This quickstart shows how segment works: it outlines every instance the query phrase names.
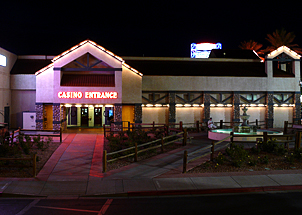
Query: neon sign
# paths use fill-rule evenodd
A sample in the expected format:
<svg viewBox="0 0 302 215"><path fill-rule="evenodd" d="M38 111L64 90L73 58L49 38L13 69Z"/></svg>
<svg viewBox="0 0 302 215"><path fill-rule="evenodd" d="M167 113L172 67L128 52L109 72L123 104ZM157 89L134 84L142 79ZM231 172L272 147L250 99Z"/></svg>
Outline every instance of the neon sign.
<svg viewBox="0 0 302 215"><path fill-rule="evenodd" d="M199 44L192 43L191 46L191 58L208 58L212 49L222 49L222 44L220 43L197 43Z"/></svg>
<svg viewBox="0 0 302 215"><path fill-rule="evenodd" d="M81 92L58 92L58 98L69 99L73 99L75 98L80 99L84 97L86 99L117 99L118 97L118 93L116 92L85 92L84 94Z"/></svg>

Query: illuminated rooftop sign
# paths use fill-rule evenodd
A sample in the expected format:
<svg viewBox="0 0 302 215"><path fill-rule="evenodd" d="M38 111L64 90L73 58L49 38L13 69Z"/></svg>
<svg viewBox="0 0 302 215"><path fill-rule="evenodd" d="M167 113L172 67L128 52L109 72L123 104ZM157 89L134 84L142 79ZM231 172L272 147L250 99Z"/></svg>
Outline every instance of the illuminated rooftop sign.
<svg viewBox="0 0 302 215"><path fill-rule="evenodd" d="M192 43L191 46L191 58L208 58L212 49L222 49L222 44L220 43L201 43L195 44L197 43Z"/></svg>
<svg viewBox="0 0 302 215"><path fill-rule="evenodd" d="M6 57L5 56L0 54L0 66L4 66L5 68L6 64Z"/></svg>
<svg viewBox="0 0 302 215"><path fill-rule="evenodd" d="M84 92L86 93L78 92L59 92L58 94L58 98L63 99L80 99L84 97L86 99L117 99L118 97L118 93L116 92Z"/></svg>

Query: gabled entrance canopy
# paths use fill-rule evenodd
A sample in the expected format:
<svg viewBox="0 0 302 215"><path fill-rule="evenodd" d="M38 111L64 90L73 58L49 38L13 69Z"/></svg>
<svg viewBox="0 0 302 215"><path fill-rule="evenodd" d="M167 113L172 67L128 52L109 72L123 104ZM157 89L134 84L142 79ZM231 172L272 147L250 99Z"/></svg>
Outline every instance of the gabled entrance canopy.
<svg viewBox="0 0 302 215"><path fill-rule="evenodd" d="M297 59L296 60L300 59L301 56L294 51L289 48L286 46L282 46L268 54L267 57L268 59L272 59L278 56L283 53L284 53L293 59Z"/></svg>
<svg viewBox="0 0 302 215"><path fill-rule="evenodd" d="M78 68L76 69L73 68L72 71L122 71L122 65L129 69L136 74L143 76L143 74L139 72L135 69L126 64L124 60L120 57L92 41L90 40L86 40L73 47L59 55L53 58L53 63L36 72L35 75L38 75L52 67L55 70L67 71L71 71L71 69L65 66L74 60L78 64ZM100 60L93 64L82 63L76 59L86 54L89 53L87 56L87 62L89 63L89 57L93 56ZM111 67L99 69L98 64L102 64L100 63L105 62Z"/></svg>

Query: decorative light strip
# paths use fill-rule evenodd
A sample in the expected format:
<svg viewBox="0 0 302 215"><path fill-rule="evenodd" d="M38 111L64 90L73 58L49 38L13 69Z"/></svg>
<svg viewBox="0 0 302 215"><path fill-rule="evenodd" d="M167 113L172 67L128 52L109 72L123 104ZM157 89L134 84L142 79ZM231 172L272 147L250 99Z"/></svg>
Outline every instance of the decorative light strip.
<svg viewBox="0 0 302 215"><path fill-rule="evenodd" d="M273 56L278 52L286 51L298 58L302 57L294 51L289 48L286 46L280 46L280 47L268 54L268 58L269 57Z"/></svg>
<svg viewBox="0 0 302 215"><path fill-rule="evenodd" d="M143 76L143 74L139 72L135 69L131 67L127 64L125 62L122 58L116 55L110 51L101 46L94 42L90 40L86 40L76 45L69 49L57 56L52 59L52 61L53 63L45 67L35 73L35 75L39 75L40 74L49 68L52 67L54 62L68 54L86 44L89 43L99 49L103 51L113 57L120 61L122 64L123 65L135 73L141 76Z"/></svg>

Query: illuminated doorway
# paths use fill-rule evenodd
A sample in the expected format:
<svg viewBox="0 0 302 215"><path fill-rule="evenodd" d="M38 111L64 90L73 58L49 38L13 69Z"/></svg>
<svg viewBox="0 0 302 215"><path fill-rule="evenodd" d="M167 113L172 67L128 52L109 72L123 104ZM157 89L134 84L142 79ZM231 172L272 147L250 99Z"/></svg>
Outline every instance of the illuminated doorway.
<svg viewBox="0 0 302 215"><path fill-rule="evenodd" d="M81 126L85 126L88 127L88 107L81 107Z"/></svg>
<svg viewBox="0 0 302 215"><path fill-rule="evenodd" d="M102 108L100 107L95 107L94 110L94 126L102 126Z"/></svg>

